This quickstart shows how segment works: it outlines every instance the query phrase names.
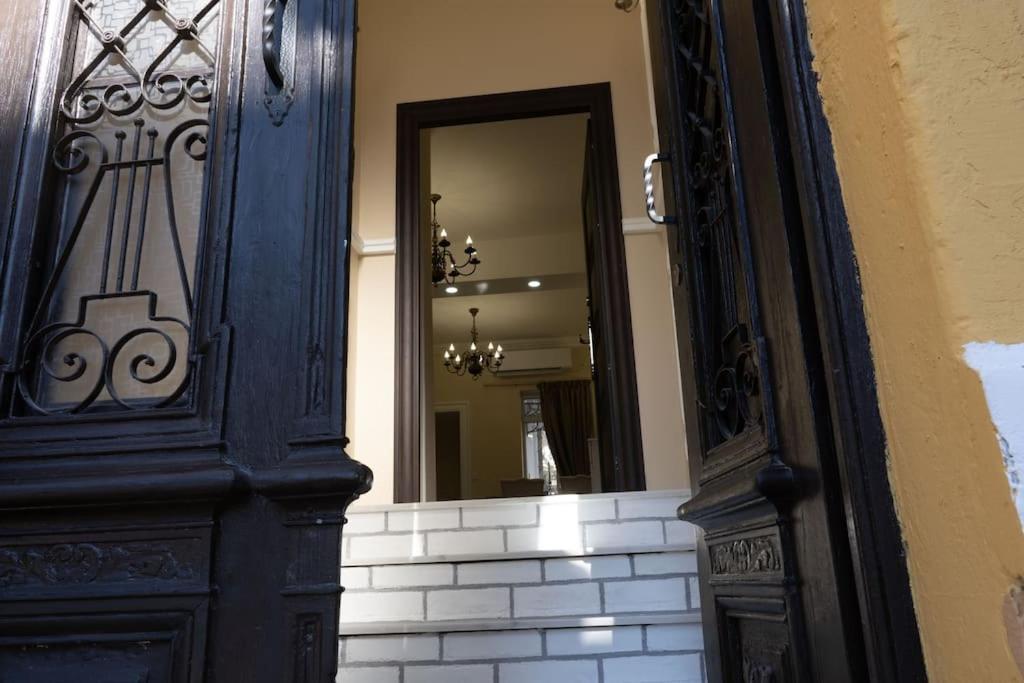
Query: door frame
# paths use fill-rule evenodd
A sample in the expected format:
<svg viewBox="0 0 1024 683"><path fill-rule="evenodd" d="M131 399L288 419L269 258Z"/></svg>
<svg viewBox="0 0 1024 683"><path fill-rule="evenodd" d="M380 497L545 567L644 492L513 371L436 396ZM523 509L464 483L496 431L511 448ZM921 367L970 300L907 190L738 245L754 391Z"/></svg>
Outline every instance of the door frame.
<svg viewBox="0 0 1024 683"><path fill-rule="evenodd" d="M433 414L448 412L457 412L459 416L459 426L460 434L459 445L460 481L459 486L461 499L466 499L471 489L471 472L470 468L471 456L470 425L470 404L466 401L434 403L433 408ZM425 452L420 459L422 464L425 460ZM435 475L435 491L436 489L436 473Z"/></svg>
<svg viewBox="0 0 1024 683"><path fill-rule="evenodd" d="M421 350L430 337L424 327L423 305L428 291L427 261L422 257L428 246L426 230L420 229L420 136L423 129L588 112L593 130L600 224L615 227L602 232L599 247L605 279L605 320L631 320L622 221L621 201L610 83L600 83L399 104L397 109L396 258L396 334L394 472L394 502L399 503L420 501L420 456L424 431L425 363ZM613 431L614 444L601 444L619 458L632 459L615 483L620 490L641 490L645 488L639 406L634 359L632 325L611 325L601 333L611 361L611 370L604 377L609 386L610 412L617 416L618 429Z"/></svg>
<svg viewBox="0 0 1024 683"><path fill-rule="evenodd" d="M886 435L879 405L874 360L866 321L857 260L834 155L831 134L818 88L804 6L797 0L775 0L769 3L781 78L782 103L793 146L792 153L805 247L800 256L807 259L815 319L807 337L817 348L821 363L815 375L826 391L831 457L839 479L833 493L841 499L844 510L850 564L857 595L851 597L859 607L861 632L871 680L923 681L927 678L902 535L888 475ZM645 4L652 69L653 88L659 111L667 111L665 73L656 62L664 51L660 22L664 0L648 0ZM695 406L695 391L689 339L679 337L683 376L684 406ZM702 566L701 597L707 623L717 622L706 570ZM695 420L687 420L687 438L693 472L700 471L695 459L701 448ZM665 198L674 203L671 183L664 183ZM664 137L658 144L667 148Z"/></svg>

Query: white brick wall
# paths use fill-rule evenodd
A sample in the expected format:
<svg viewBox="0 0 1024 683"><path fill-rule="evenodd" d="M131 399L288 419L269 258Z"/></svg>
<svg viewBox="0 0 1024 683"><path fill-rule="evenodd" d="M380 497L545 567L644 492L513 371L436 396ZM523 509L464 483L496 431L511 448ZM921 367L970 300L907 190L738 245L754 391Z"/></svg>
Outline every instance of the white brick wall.
<svg viewBox="0 0 1024 683"><path fill-rule="evenodd" d="M696 654L679 655L632 657L607 659L602 662L605 683L699 683L703 680L702 671L701 656Z"/></svg>
<svg viewBox="0 0 1024 683"><path fill-rule="evenodd" d="M450 585L454 583L454 564L410 564L408 565L388 565L373 568L372 583L373 588L402 588Z"/></svg>
<svg viewBox="0 0 1024 683"><path fill-rule="evenodd" d="M445 666L409 666L405 668L404 683L493 683L493 666L487 665L447 665Z"/></svg>
<svg viewBox="0 0 1024 683"><path fill-rule="evenodd" d="M647 633L647 646L649 651L703 651L703 636L700 624L671 624L669 625L651 625L646 627Z"/></svg>
<svg viewBox="0 0 1024 683"><path fill-rule="evenodd" d="M505 663L499 664L499 682L504 683L593 683L598 680L598 663L594 660L541 660L530 662Z"/></svg>
<svg viewBox="0 0 1024 683"><path fill-rule="evenodd" d="M343 570L340 683L546 683L660 683L704 680L694 530L675 518L675 511L686 493L661 493L584 496L397 506L352 513L345 534L344 558L350 565Z"/></svg>
<svg viewBox="0 0 1024 683"><path fill-rule="evenodd" d="M577 628L553 630L547 634L547 653L552 656L569 655L573 656L622 652L638 652L643 650L642 626L626 626L618 628Z"/></svg>
<svg viewBox="0 0 1024 683"><path fill-rule="evenodd" d="M627 577L631 575L631 570L629 557L624 555L608 556L555 559L545 561L545 576L548 581L572 581Z"/></svg>
<svg viewBox="0 0 1024 683"><path fill-rule="evenodd" d="M431 621L456 620L485 620L508 619L511 615L511 608L509 588L493 588L431 591L427 595L427 619Z"/></svg>
<svg viewBox="0 0 1024 683"><path fill-rule="evenodd" d="M460 527L460 513L459 508L447 508L436 510L402 511L387 512L387 530L392 531L422 531L444 529L456 529Z"/></svg>
<svg viewBox="0 0 1024 683"><path fill-rule="evenodd" d="M632 581L610 582L605 584L605 605L607 613L657 612L662 611L685 611L688 607L686 578L671 578L650 580L640 579Z"/></svg>
<svg viewBox="0 0 1024 683"><path fill-rule="evenodd" d="M580 556L614 554L657 547L665 551L689 551L696 546L693 526L675 519L676 508L687 496L686 491L641 493L603 494L486 501L463 501L356 508L347 515L349 521L344 530L343 564L347 566L391 563L413 560L421 562L505 560L510 553L522 556Z"/></svg>
<svg viewBox="0 0 1024 683"><path fill-rule="evenodd" d="M503 659L533 658L542 656L542 632L534 630L521 630L517 631L497 631L448 634L444 636L444 660L478 660L482 658Z"/></svg>
<svg viewBox="0 0 1024 683"><path fill-rule="evenodd" d="M625 547L641 545L649 547L657 547L665 543L664 523L656 521L639 521L586 525L585 530L585 545L590 548L617 547Z"/></svg>
<svg viewBox="0 0 1024 683"><path fill-rule="evenodd" d="M413 621L422 621L424 617L423 593L416 591L398 591L394 592L371 591L367 592L345 592L341 608L341 620L347 623Z"/></svg>
<svg viewBox="0 0 1024 683"><path fill-rule="evenodd" d="M365 663L395 661L437 661L440 656L440 637L434 634L417 635L371 636L349 639L345 644L345 651L343 656L346 661Z"/></svg>
<svg viewBox="0 0 1024 683"><path fill-rule="evenodd" d="M541 583L541 560L528 560L516 561L507 561L479 562L461 564L458 568L458 583L462 585L487 584L502 584Z"/></svg>
<svg viewBox="0 0 1024 683"><path fill-rule="evenodd" d="M513 599L515 604L514 617L546 617L572 615L591 615L601 613L600 585L593 582L581 582L552 585L513 588Z"/></svg>
<svg viewBox="0 0 1024 683"><path fill-rule="evenodd" d="M429 532L426 536L430 554L437 556L448 556L498 554L505 552L505 544L502 529L489 529L476 531L457 531Z"/></svg>

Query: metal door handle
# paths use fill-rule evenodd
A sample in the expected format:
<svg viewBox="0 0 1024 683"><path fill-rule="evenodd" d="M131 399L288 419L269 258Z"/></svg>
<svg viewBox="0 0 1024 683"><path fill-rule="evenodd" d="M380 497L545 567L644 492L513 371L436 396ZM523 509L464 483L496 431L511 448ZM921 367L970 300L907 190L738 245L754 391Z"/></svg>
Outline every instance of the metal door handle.
<svg viewBox="0 0 1024 683"><path fill-rule="evenodd" d="M658 224L675 223L675 218L661 215L657 213L655 203L654 191L653 168L654 164L657 163L670 160L669 154L653 153L646 157L643 166L643 182L646 204L647 215L653 223Z"/></svg>
<svg viewBox="0 0 1024 683"><path fill-rule="evenodd" d="M274 126L281 126L294 100L295 63L297 32L297 0L265 0L262 29L262 56L267 75L264 102Z"/></svg>
<svg viewBox="0 0 1024 683"><path fill-rule="evenodd" d="M267 0L265 6L262 31L262 55L268 77L277 88L282 88L284 84L284 77L278 47L280 37L278 33L278 20L282 12L278 9L285 3L278 0Z"/></svg>

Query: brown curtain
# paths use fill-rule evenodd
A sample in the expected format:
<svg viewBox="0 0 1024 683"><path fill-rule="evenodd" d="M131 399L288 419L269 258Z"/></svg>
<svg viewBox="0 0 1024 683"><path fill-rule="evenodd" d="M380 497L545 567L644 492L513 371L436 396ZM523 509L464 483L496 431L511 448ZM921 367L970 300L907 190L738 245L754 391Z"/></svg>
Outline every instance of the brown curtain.
<svg viewBox="0 0 1024 683"><path fill-rule="evenodd" d="M548 444L551 450L560 476L590 475L590 465L587 442L592 432L592 416L590 380L550 382L538 384L543 422Z"/></svg>

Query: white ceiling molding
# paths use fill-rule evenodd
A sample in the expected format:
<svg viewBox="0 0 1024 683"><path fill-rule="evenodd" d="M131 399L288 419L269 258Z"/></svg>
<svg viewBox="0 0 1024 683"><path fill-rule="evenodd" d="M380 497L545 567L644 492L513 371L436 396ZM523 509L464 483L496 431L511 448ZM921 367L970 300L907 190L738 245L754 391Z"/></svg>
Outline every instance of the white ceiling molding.
<svg viewBox="0 0 1024 683"><path fill-rule="evenodd" d="M370 256L391 255L395 254L396 246L395 238L385 238L365 240L357 233L352 233L352 246L355 252L361 257Z"/></svg>
<svg viewBox="0 0 1024 683"><path fill-rule="evenodd" d="M646 234L659 233L664 227L651 221L646 217L641 218L633 218L623 219L622 224L623 235Z"/></svg>

